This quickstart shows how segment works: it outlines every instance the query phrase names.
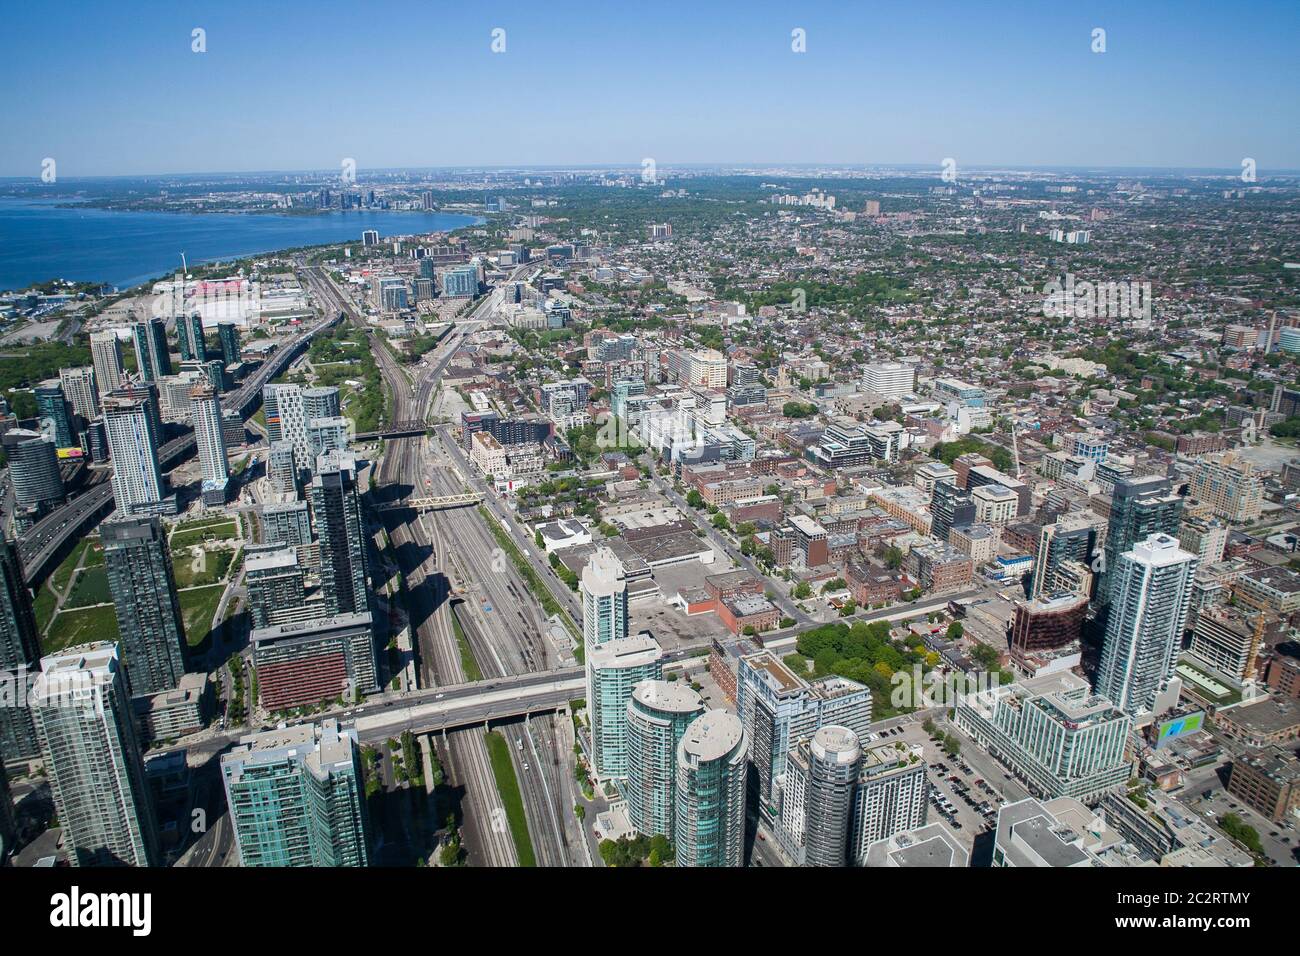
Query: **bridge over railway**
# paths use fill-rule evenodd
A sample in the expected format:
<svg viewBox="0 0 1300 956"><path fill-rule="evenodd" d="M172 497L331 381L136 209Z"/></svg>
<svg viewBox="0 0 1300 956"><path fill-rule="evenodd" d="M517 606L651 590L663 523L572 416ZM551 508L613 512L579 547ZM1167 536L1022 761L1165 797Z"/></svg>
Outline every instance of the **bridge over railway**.
<svg viewBox="0 0 1300 956"><path fill-rule="evenodd" d="M427 433L431 426L423 421L413 420L393 423L380 429L366 432L358 432L355 437L359 441L373 440L380 438L390 438L413 437Z"/></svg>
<svg viewBox="0 0 1300 956"><path fill-rule="evenodd" d="M451 495L418 497L385 503L377 506L377 511L389 511L410 509L423 512L475 505L482 502L483 496L477 493L464 493Z"/></svg>

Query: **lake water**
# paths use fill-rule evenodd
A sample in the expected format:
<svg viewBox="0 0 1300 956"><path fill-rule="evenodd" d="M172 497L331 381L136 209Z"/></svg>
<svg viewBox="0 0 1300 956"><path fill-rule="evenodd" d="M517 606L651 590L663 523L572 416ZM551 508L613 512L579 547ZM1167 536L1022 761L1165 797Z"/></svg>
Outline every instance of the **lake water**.
<svg viewBox="0 0 1300 956"><path fill-rule="evenodd" d="M240 214L196 214L114 211L86 208L60 208L49 201L0 199L0 290L21 289L33 283L58 278L81 281L102 281L124 289L179 269L181 251L190 264L236 258L290 248L360 239L363 230L377 229L382 237L451 230L482 221L475 216L414 211L335 211L310 215Z"/></svg>

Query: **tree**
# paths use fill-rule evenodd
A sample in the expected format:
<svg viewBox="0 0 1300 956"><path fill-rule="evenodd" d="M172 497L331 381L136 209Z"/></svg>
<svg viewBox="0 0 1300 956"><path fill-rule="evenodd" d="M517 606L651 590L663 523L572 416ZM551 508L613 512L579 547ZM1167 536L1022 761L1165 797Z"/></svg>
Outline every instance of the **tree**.
<svg viewBox="0 0 1300 956"><path fill-rule="evenodd" d="M884 559L887 567L892 570L896 570L902 565L903 559L903 554L901 550L895 546L891 545L885 551Z"/></svg>
<svg viewBox="0 0 1300 956"><path fill-rule="evenodd" d="M800 600L808 598L812 593L811 585L805 580L801 580L795 586L793 590L793 594L795 598Z"/></svg>
<svg viewBox="0 0 1300 956"><path fill-rule="evenodd" d="M692 488L687 494L685 499L688 505L695 509L701 508L704 504L704 500L702 495L698 489Z"/></svg>
<svg viewBox="0 0 1300 956"><path fill-rule="evenodd" d="M959 621L952 621L947 628L946 636L948 640L953 641L959 640L962 636L964 632L963 624Z"/></svg>

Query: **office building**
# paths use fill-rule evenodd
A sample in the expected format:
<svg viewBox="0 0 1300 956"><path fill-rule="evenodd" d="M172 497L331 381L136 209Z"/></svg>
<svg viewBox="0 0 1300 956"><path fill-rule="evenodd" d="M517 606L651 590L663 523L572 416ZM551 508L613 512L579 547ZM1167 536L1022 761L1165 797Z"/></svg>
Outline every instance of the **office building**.
<svg viewBox="0 0 1300 956"><path fill-rule="evenodd" d="M201 495L204 505L220 507L227 502L230 477L220 400L210 385L203 383L195 386L190 392L191 416L202 474Z"/></svg>
<svg viewBox="0 0 1300 956"><path fill-rule="evenodd" d="M623 567L612 550L606 547L598 547L583 570L580 582L583 610L584 643L588 651L601 644L627 637L627 586Z"/></svg>
<svg viewBox="0 0 1300 956"><path fill-rule="evenodd" d="M112 487L117 510L124 516L175 511L175 497L167 495L158 461L155 426L151 421L149 405L145 399L109 397L103 401L103 419L113 465Z"/></svg>
<svg viewBox="0 0 1300 956"><path fill-rule="evenodd" d="M166 532L159 517L111 518L100 526L106 573L116 613L126 666L128 685L132 695L148 695L176 688L184 672L186 641Z"/></svg>
<svg viewBox="0 0 1300 956"><path fill-rule="evenodd" d="M1001 868L1056 868L1097 867L1105 865L1088 849L1082 836L1060 819L1047 805L1031 797L999 807L991 866ZM1063 802L1055 800L1050 803L1059 807Z"/></svg>
<svg viewBox="0 0 1300 956"><path fill-rule="evenodd" d="M900 398L915 391L915 366L898 363L876 363L866 365L863 370L862 389L885 398Z"/></svg>
<svg viewBox="0 0 1300 956"><path fill-rule="evenodd" d="M61 368L59 374L64 393L74 412L84 423L95 419L99 414L99 396L93 366Z"/></svg>
<svg viewBox="0 0 1300 956"><path fill-rule="evenodd" d="M1154 534L1120 555L1118 565L1112 569L1111 601L1096 683L1097 692L1110 699L1116 706L1135 716L1151 712L1173 674L1177 655L1181 647L1197 562L1195 556L1178 548L1178 540L1166 534Z"/></svg>
<svg viewBox="0 0 1300 956"><path fill-rule="evenodd" d="M1009 769L1032 792L1045 797L1069 796L1087 803L1124 784L1132 773L1126 754L1126 742L1133 719L1104 697L1093 693L1084 679L1066 671L959 695L953 717L954 724Z"/></svg>
<svg viewBox="0 0 1300 956"><path fill-rule="evenodd" d="M124 379L121 343L115 330L91 332L90 343L95 382L98 394L101 399L119 387Z"/></svg>
<svg viewBox="0 0 1300 956"><path fill-rule="evenodd" d="M680 867L738 867L742 865L744 847L747 738L739 718L725 710L712 710L695 719L688 727L677 749L676 864Z"/></svg>
<svg viewBox="0 0 1300 956"><path fill-rule="evenodd" d="M367 578L367 544L356 483L355 458L340 452L332 452L317 459L316 473L309 488L313 522L319 539L321 562L321 587L329 615L360 613L368 611Z"/></svg>
<svg viewBox="0 0 1300 956"><path fill-rule="evenodd" d="M271 625L252 631L253 661L257 675L260 704L272 712L341 699L349 702L378 690L376 660L371 617L368 612Z"/></svg>
<svg viewBox="0 0 1300 956"><path fill-rule="evenodd" d="M306 604L303 574L296 551L292 547L284 549L247 554L244 565L245 581L248 593L248 608L253 628L264 628L274 623L293 620L294 614Z"/></svg>
<svg viewBox="0 0 1300 956"><path fill-rule="evenodd" d="M51 379L42 382L33 389L37 410L42 432L51 436L57 449L77 447L77 432L73 422L71 407L64 393L61 379Z"/></svg>
<svg viewBox="0 0 1300 956"><path fill-rule="evenodd" d="M120 666L117 644L107 642L78 646L44 658L32 692L31 709L68 861L75 866L154 866L162 864L152 794L145 777L129 697Z"/></svg>
<svg viewBox="0 0 1300 956"><path fill-rule="evenodd" d="M627 776L628 735L626 731L628 708L635 687L643 681L659 680L662 673L662 649L647 632L587 646L585 663L586 695L590 726L593 771L598 779L621 779Z"/></svg>
<svg viewBox="0 0 1300 956"><path fill-rule="evenodd" d="M267 731L242 738L239 745L221 758L221 769L232 826L241 864L246 867L360 867L370 863L370 835L360 751L355 729L342 730L332 718L317 725L303 725Z"/></svg>
<svg viewBox="0 0 1300 956"><path fill-rule="evenodd" d="M701 696L681 681L647 680L635 685L628 703L625 721L626 745L626 778L622 789L627 802L627 818L638 833L648 836L663 835L673 842L675 825L676 763L677 746L690 723L705 711Z"/></svg>
<svg viewBox="0 0 1300 956"><path fill-rule="evenodd" d="M0 690L10 695L11 706L0 706L0 768L5 760L12 761L34 757L39 751L31 714L25 703L30 682L35 678L40 656L39 638L33 612L31 595L26 586L18 549L0 532Z"/></svg>

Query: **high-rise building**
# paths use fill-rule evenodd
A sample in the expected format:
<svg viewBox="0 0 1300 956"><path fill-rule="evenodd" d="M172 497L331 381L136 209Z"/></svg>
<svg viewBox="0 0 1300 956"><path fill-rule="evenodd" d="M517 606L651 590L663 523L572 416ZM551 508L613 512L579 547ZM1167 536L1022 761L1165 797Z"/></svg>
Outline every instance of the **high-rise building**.
<svg viewBox="0 0 1300 956"><path fill-rule="evenodd" d="M74 426L71 409L64 392L61 379L51 379L42 382L33 389L39 419L42 431L52 435L56 448L70 448L77 446L77 432Z"/></svg>
<svg viewBox="0 0 1300 956"><path fill-rule="evenodd" d="M1220 521L1208 517L1184 515L1178 534L1180 545L1183 549L1197 556L1201 568L1223 560L1228 538L1228 527Z"/></svg>
<svg viewBox="0 0 1300 956"><path fill-rule="evenodd" d="M311 469L316 462L308 436L308 426L315 419L339 417L341 409L338 389L334 387L303 388L292 384L267 384L263 390L263 396L268 442L289 441L294 449L297 469Z"/></svg>
<svg viewBox="0 0 1300 956"><path fill-rule="evenodd" d="M239 746L221 758L222 777L241 864L246 867L356 867L370 865L369 826L359 748L355 730L341 730L336 720L326 720L317 725L303 725L262 732L242 738Z"/></svg>
<svg viewBox="0 0 1300 956"><path fill-rule="evenodd" d="M143 399L109 397L104 400L103 418L113 465L112 486L117 509L125 516L166 511L167 496L158 460L155 427L151 420L149 404Z"/></svg>
<svg viewBox="0 0 1300 956"><path fill-rule="evenodd" d="M238 326L232 322L219 322L217 328L223 363L227 365L235 364L240 361L241 346Z"/></svg>
<svg viewBox="0 0 1300 956"><path fill-rule="evenodd" d="M252 554L246 556L244 568L250 618L254 628L265 628L271 624L293 619L293 614L305 604L303 573L296 551L291 547L278 550Z"/></svg>
<svg viewBox="0 0 1300 956"><path fill-rule="evenodd" d="M207 353L202 316L196 312L188 316L176 318L176 327L179 348L182 360L203 363L207 361Z"/></svg>
<svg viewBox="0 0 1300 956"><path fill-rule="evenodd" d="M7 777L4 773L0 771L0 867L4 866L5 862L12 854L16 846L17 834L17 825L15 808L9 788ZM0 767L4 766L0 760Z"/></svg>
<svg viewBox="0 0 1300 956"><path fill-rule="evenodd" d="M606 642L627 637L627 586L622 566L612 549L601 547L596 549L582 573L580 587L582 596L584 643L588 651Z"/></svg>
<svg viewBox="0 0 1300 956"><path fill-rule="evenodd" d="M971 525L976 522L977 510L970 492L963 490L948 482L940 482L934 486L930 507L932 519L931 534L941 542L947 543L952 528Z"/></svg>
<svg viewBox="0 0 1300 956"><path fill-rule="evenodd" d="M1120 555L1132 548L1134 544L1156 533L1177 536L1183 508L1183 499L1170 491L1169 478L1152 475L1139 478L1127 478L1116 481L1113 494L1096 597L1099 603L1108 605L1116 567Z"/></svg>
<svg viewBox="0 0 1300 956"><path fill-rule="evenodd" d="M862 389L887 398L899 398L915 391L915 366L898 363L879 363L863 366Z"/></svg>
<svg viewBox="0 0 1300 956"><path fill-rule="evenodd" d="M1061 589L1060 568L1067 562L1077 562L1087 567L1091 565L1097 541L1097 528L1086 515L1063 515L1052 524L1045 525L1041 528L1029 598L1038 598L1046 592L1053 592Z"/></svg>
<svg viewBox="0 0 1300 956"><path fill-rule="evenodd" d="M1196 662L1238 685L1255 675L1259 649L1267 627L1274 616L1265 611L1210 604L1197 612L1189 653Z"/></svg>
<svg viewBox="0 0 1300 956"><path fill-rule="evenodd" d="M648 680L635 685L626 712L626 780L623 787L629 821L638 832L647 836L663 835L673 842L675 819L676 756L677 746L690 723L705 711L701 696L681 681Z"/></svg>
<svg viewBox="0 0 1300 956"><path fill-rule="evenodd" d="M1025 781L1032 793L1051 798L1065 795L1088 803L1125 784L1133 770L1125 749L1133 719L1104 697L1093 693L1084 679L1066 671L993 687L959 696L953 714L954 725Z"/></svg>
<svg viewBox="0 0 1300 956"><path fill-rule="evenodd" d="M1249 523L1258 518L1261 512L1263 500L1263 478L1249 461L1232 452L1203 456L1192 475L1189 486L1191 496L1207 506L1216 517L1235 523Z"/></svg>
<svg viewBox="0 0 1300 956"><path fill-rule="evenodd" d="M861 765L862 753L857 735L849 728L827 725L818 729L809 740L800 741L789 753L780 821L804 851L801 862L809 866L840 867L846 866L849 831L853 810L855 788Z"/></svg>
<svg viewBox="0 0 1300 956"><path fill-rule="evenodd" d="M1118 565L1112 569L1111 600L1095 689L1128 714L1136 715L1151 712L1174 672L1177 656L1181 647L1197 562L1195 556L1179 548L1177 539L1167 534L1154 534L1120 555Z"/></svg>
<svg viewBox="0 0 1300 956"><path fill-rule="evenodd" d="M284 440L271 442L268 450L266 474L269 482L275 490L283 494L291 493L296 496L298 492L298 469L295 448L291 442Z"/></svg>
<svg viewBox="0 0 1300 956"><path fill-rule="evenodd" d="M364 613L369 609L366 586L367 560L365 532L356 485L355 459L344 453L332 452L319 457L310 489L310 497L313 522L319 539L321 560L321 586L328 614Z"/></svg>
<svg viewBox="0 0 1300 956"><path fill-rule="evenodd" d="M336 386L319 386L302 389L302 411L305 429L313 420L327 418L335 418L341 415L340 393Z"/></svg>
<svg viewBox="0 0 1300 956"><path fill-rule="evenodd" d="M19 552L6 538L0 533L0 687L7 688L13 699L5 706L0 706L0 762L35 757L39 751L30 710L26 704L28 686L35 677L40 655L39 640L33 613L31 596L26 586Z"/></svg>
<svg viewBox="0 0 1300 956"><path fill-rule="evenodd" d="M124 378L121 343L116 331L110 329L91 333L90 342L95 381L98 394L101 399L119 387Z"/></svg>
<svg viewBox="0 0 1300 956"><path fill-rule="evenodd" d="M337 416L311 419L307 427L307 438L310 451L315 458L330 451L347 451L351 429L351 420L345 417Z"/></svg>
<svg viewBox="0 0 1300 956"><path fill-rule="evenodd" d="M866 736L871 719L871 691L862 684L841 677L831 677L810 683L792 672L775 654L767 650L740 658L737 677L736 706L749 740L750 758L755 767L760 811L772 819L779 810L779 781L785 772L787 754L800 740L810 738L819 727L828 724L846 726L862 737Z"/></svg>
<svg viewBox="0 0 1300 956"><path fill-rule="evenodd" d="M96 418L99 414L99 397L93 366L61 368L59 374L65 395L75 414L83 420L83 424Z"/></svg>
<svg viewBox="0 0 1300 956"><path fill-rule="evenodd" d="M628 736L626 731L628 708L635 687L643 681L658 680L662 673L662 649L647 632L587 647L585 664L586 696L590 725L593 771L599 779L621 779L627 775Z"/></svg>
<svg viewBox="0 0 1300 956"><path fill-rule="evenodd" d="M738 867L742 865L744 847L747 737L739 718L723 709L708 711L690 724L678 746L676 796L676 862L679 867Z"/></svg>
<svg viewBox="0 0 1300 956"><path fill-rule="evenodd" d="M70 863L75 866L112 865L156 866L162 864L151 790L145 777L132 711L115 643L104 642L74 647L44 658L31 695L32 713L56 811Z"/></svg>
<svg viewBox="0 0 1300 956"><path fill-rule="evenodd" d="M109 519L100 526L106 572L119 626L129 687L134 697L175 689L184 673L186 640L166 533L158 516Z"/></svg>
<svg viewBox="0 0 1300 956"><path fill-rule="evenodd" d="M200 383L190 390L191 416L202 474L201 493L203 504L213 506L222 506L227 502L229 483L229 469L224 434L221 403L212 387L205 383Z"/></svg>
<svg viewBox="0 0 1300 956"><path fill-rule="evenodd" d="M849 829L848 850L850 860L861 866L866 866L868 850L872 843L925 825L929 788L922 747L915 745L882 744L865 750L855 788L853 814Z"/></svg>
<svg viewBox="0 0 1300 956"><path fill-rule="evenodd" d="M7 460L15 502L14 520L20 534L64 498L64 488L54 443L48 436L24 429L9 429L0 439Z"/></svg>
<svg viewBox="0 0 1300 956"><path fill-rule="evenodd" d="M170 356L166 338L164 321L160 318L154 318L137 322L131 328L139 372L144 380L153 382L171 374Z"/></svg>
<svg viewBox="0 0 1300 956"><path fill-rule="evenodd" d="M304 500L284 503L263 505L260 514L260 520L262 531L262 541L267 544L280 544L288 547L299 548L311 544L310 523L307 504Z"/></svg>

